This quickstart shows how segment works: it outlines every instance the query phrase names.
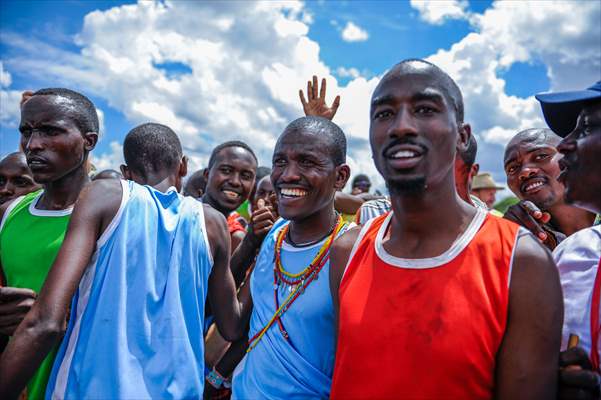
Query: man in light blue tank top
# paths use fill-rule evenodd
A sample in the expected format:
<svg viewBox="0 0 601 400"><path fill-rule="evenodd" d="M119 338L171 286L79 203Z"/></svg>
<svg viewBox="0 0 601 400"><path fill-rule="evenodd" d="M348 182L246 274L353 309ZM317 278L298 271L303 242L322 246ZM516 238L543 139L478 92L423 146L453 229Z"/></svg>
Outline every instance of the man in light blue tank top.
<svg viewBox="0 0 601 400"><path fill-rule="evenodd" d="M248 353L234 373L233 384L233 396L240 399L325 398L329 397L335 350L335 320L328 279L328 244L346 228L334 210L334 193L344 187L350 174L350 168L345 164L346 152L346 139L341 129L329 120L318 117L303 117L292 122L279 137L274 152L271 178L278 200L278 211L284 219L277 222L263 242L251 278L250 286L254 307L251 318Z"/></svg>
<svg viewBox="0 0 601 400"><path fill-rule="evenodd" d="M204 383L203 326L205 302L207 293L212 304L217 325L225 338L235 340L241 335L249 313L249 302L238 302L233 278L229 268L230 241L224 217L209 207L177 193L187 169L187 162L176 134L165 125L145 124L132 130L125 138L123 175L133 181L103 180L93 182L84 190L76 203L63 245L34 306L18 328L0 363L0 398L16 397L47 353L62 338L68 308L71 304L69 324L54 365L46 394L46 398L198 398L202 396Z"/></svg>

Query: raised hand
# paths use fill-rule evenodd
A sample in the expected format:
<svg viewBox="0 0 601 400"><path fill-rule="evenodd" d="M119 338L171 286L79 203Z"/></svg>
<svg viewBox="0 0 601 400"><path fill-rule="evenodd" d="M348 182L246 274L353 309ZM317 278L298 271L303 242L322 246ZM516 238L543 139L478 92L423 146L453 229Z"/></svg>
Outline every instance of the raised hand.
<svg viewBox="0 0 601 400"><path fill-rule="evenodd" d="M27 313L33 305L37 296L35 292L29 289L24 288L4 287L0 287L0 333L9 336L13 335L14 332Z"/></svg>
<svg viewBox="0 0 601 400"><path fill-rule="evenodd" d="M317 76L313 75L312 81L307 81L307 94L308 102L305 98L303 91L299 89L299 96L306 116L317 116L332 120L338 109L340 102L340 96L336 96L331 106L327 105L325 100L326 92L326 79L323 77L321 84L321 89L319 89L318 80Z"/></svg>
<svg viewBox="0 0 601 400"><path fill-rule="evenodd" d="M257 203L257 210L254 210L251 216L249 227L249 235L252 235L253 241L261 243L277 219L278 215L276 209L271 204L267 204L263 199L259 199Z"/></svg>

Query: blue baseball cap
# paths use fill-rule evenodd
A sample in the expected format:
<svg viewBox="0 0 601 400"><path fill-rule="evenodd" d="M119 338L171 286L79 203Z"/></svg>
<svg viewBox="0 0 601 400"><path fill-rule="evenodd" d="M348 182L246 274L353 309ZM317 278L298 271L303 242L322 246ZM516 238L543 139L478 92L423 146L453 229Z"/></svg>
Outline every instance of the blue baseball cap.
<svg viewBox="0 0 601 400"><path fill-rule="evenodd" d="M584 107L588 104L595 101L601 101L601 81L599 81L586 90L551 93L545 93L537 94L535 97L541 104L544 117L549 127L557 134L562 137L567 136L575 128L578 116Z"/></svg>

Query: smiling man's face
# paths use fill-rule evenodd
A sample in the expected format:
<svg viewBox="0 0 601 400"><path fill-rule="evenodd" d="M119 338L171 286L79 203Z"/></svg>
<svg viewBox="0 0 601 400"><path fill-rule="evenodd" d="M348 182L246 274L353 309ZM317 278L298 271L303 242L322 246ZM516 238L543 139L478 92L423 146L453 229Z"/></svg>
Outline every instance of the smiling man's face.
<svg viewBox="0 0 601 400"><path fill-rule="evenodd" d="M552 133L545 130L530 130L521 132L508 143L505 153L504 164L508 187L521 200L529 200L542 209L548 209L558 202L562 201L563 185L557 181L560 170L558 161L561 157L557 150L556 146L561 139Z"/></svg>
<svg viewBox="0 0 601 400"><path fill-rule="evenodd" d="M224 148L216 155L215 162L208 174L208 179L206 189L206 195L212 199L212 203L217 207L220 212L226 214L238 208L249 196L254 185L257 163L252 154L247 150L241 147L233 146Z"/></svg>
<svg viewBox="0 0 601 400"><path fill-rule="evenodd" d="M329 143L322 136L307 132L285 131L279 139L274 150L271 179L278 199L278 211L283 218L298 221L308 217L318 212L332 204L335 192L341 184L337 180L337 168L334 164L329 149ZM347 182L345 178L342 187Z"/></svg>

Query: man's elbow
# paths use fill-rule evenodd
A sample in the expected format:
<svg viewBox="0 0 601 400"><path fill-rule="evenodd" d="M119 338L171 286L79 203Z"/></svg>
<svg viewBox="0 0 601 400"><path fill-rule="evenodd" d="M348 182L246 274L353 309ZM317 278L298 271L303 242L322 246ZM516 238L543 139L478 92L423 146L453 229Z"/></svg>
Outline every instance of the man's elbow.
<svg viewBox="0 0 601 400"><path fill-rule="evenodd" d="M38 317L31 318L26 318L23 322L23 330L27 331L30 337L43 343L52 343L57 342L64 336L66 329L65 323L52 318ZM20 329L18 329L17 334L18 334Z"/></svg>
<svg viewBox="0 0 601 400"><path fill-rule="evenodd" d="M228 342L233 342L237 341L242 338L244 331L244 327L241 323L236 326L231 326L225 327L224 331L220 332L225 340L230 341Z"/></svg>

